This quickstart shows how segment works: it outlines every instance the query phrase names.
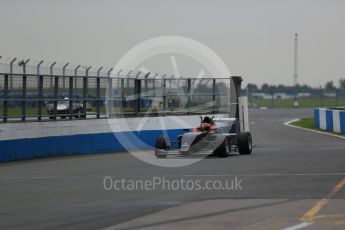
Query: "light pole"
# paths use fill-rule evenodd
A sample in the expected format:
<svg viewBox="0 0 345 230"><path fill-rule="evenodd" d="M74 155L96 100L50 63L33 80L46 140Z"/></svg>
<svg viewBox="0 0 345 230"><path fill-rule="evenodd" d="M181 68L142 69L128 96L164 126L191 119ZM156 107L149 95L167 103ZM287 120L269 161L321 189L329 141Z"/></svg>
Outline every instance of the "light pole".
<svg viewBox="0 0 345 230"><path fill-rule="evenodd" d="M299 106L299 103L297 99L297 94L298 76L298 35L299 34L295 33L294 48L294 85L295 89L294 104L293 106L296 108L300 107Z"/></svg>

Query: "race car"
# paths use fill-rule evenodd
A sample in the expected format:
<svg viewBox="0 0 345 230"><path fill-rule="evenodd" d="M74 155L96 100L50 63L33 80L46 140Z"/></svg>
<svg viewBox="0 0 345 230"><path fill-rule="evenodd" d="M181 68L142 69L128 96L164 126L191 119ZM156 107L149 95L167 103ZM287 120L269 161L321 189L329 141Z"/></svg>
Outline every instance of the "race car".
<svg viewBox="0 0 345 230"><path fill-rule="evenodd" d="M235 119L227 118L217 118L206 116L201 118L200 126L192 129L192 132L187 132L176 137L178 138L173 143L177 144L179 153L183 155L188 155L194 153L209 151L209 154L221 157L226 157L237 151L242 155L247 154L251 154L252 150L252 137L250 132L237 132L234 125L228 132L224 132L222 128L217 128L216 122L221 121L235 122ZM176 151L171 150L171 143L168 136L157 136L155 147L155 155L159 158L165 158L171 153L176 153Z"/></svg>
<svg viewBox="0 0 345 230"><path fill-rule="evenodd" d="M69 99L65 97L63 101L59 101L57 102L56 111L56 115L61 117L61 119L64 119L70 115L69 104ZM83 111L83 103L79 103L75 102L73 104L72 115L76 118L82 117ZM47 103L46 106L47 112L50 117L48 118L53 119L54 117L55 112L54 109L54 103ZM88 103L86 103L86 111L91 111L91 105Z"/></svg>
<svg viewBox="0 0 345 230"><path fill-rule="evenodd" d="M241 87L242 77L231 77L231 83L230 106L235 105L229 110L229 117L218 115L220 117L201 116L199 126L186 131L181 135L177 136L173 141L170 141L168 136L161 135L156 138L155 149L155 156L159 158L165 158L170 154L172 155L177 153L186 156L195 153L204 153L204 152L221 157L226 157L236 152L243 155L252 153L252 136L249 131L248 110L248 104L247 97L241 96ZM234 113L230 114L231 109Z"/></svg>

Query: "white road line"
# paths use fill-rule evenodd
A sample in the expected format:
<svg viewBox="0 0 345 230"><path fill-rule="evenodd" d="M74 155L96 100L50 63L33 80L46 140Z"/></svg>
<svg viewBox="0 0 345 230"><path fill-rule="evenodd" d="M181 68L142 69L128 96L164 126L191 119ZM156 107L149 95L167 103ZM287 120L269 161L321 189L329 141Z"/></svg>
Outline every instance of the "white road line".
<svg viewBox="0 0 345 230"><path fill-rule="evenodd" d="M295 230L299 229L304 228L313 224L312 222L302 222L304 223L298 224L287 228L281 229L284 230Z"/></svg>
<svg viewBox="0 0 345 230"><path fill-rule="evenodd" d="M296 126L292 125L291 124L291 123L299 121L301 119L293 119L293 120L285 122L284 125L295 128L304 130L312 132L326 135L335 137L343 139L345 139L345 137L340 136L335 134L325 132L317 130L310 129Z"/></svg>
<svg viewBox="0 0 345 230"><path fill-rule="evenodd" d="M5 169L10 169L20 167L33 166L43 164L45 165L50 164L60 163L64 162L79 161L93 159L100 159L109 157L110 155L113 157L117 156L123 152L119 152L115 154L109 153L102 154L102 156L90 156L82 157L75 155L77 156L73 156L78 158L60 159L52 159L41 161L38 160L40 159L31 159L33 160L37 160L40 162L34 162L14 161L8 163L10 164L15 164L16 165L1 165L1 162L0 165L0 170ZM67 157L71 157L69 156L64 156ZM19 163L17 164L14 163Z"/></svg>
<svg viewBox="0 0 345 230"><path fill-rule="evenodd" d="M215 176L224 177L231 177L237 176L248 177L267 176L344 176L345 174L345 172L336 172L332 173L274 173L254 174L188 174L180 175L176 174L164 175L160 175L158 176L176 177L180 176L191 177L217 177Z"/></svg>
<svg viewBox="0 0 345 230"><path fill-rule="evenodd" d="M218 174L220 175L214 174L186 174L180 175L176 174L164 175L156 175L138 176L138 178L159 177L261 177L284 176L345 176L345 172L343 173L298 173L272 174L266 173L268 174L236 174L238 175L232 174ZM0 180L18 180L31 179L36 180L43 179L41 180L52 179L70 179L93 178L102 178L106 176L96 176L92 177L88 176L80 176L72 175L70 176L0 176ZM115 178L126 177L126 175L114 175L113 177Z"/></svg>
<svg viewBox="0 0 345 230"><path fill-rule="evenodd" d="M0 177L0 180L24 180L28 179L35 180L42 180L59 179L78 179L81 177L77 176L69 176L65 177L57 176L40 176L24 177L18 176L14 176L12 177Z"/></svg>

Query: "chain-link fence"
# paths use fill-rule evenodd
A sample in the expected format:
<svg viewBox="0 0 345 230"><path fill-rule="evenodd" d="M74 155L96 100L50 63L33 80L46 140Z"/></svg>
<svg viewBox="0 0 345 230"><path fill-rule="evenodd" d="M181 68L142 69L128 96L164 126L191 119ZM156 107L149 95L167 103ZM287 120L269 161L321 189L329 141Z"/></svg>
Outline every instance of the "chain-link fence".
<svg viewBox="0 0 345 230"><path fill-rule="evenodd" d="M34 66L29 66L26 60L18 61L14 59L0 65L0 114L3 122L14 121L33 121L69 119L103 118L112 117L174 115L228 113L230 105L230 78L201 78L179 77L121 70L116 72L111 68L99 68L92 72L92 68L79 65L73 67L68 63L61 65L52 62L47 66L43 66L43 62L39 62Z"/></svg>

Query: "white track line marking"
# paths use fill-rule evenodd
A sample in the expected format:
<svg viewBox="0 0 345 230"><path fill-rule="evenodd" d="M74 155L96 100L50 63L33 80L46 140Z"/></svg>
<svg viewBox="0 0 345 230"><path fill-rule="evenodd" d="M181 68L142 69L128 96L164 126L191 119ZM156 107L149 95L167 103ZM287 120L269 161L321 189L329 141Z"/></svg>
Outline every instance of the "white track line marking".
<svg viewBox="0 0 345 230"><path fill-rule="evenodd" d="M51 159L47 160L39 161L39 159L31 159L33 160L37 160L40 162L26 162L22 161L22 162L18 161L14 161L8 163L10 164L12 163L16 165L1 165L1 162L0 165L0 170L3 169L9 169L13 168L29 166L33 166L43 164L51 164L67 162L75 161L79 161L93 159L100 159L109 157L110 154L112 157L117 156L123 152L119 152L114 154L112 153L106 153L101 155L103 156L93 156L81 157L66 159L55 159L57 160ZM70 156L66 156L64 157L68 157Z"/></svg>
<svg viewBox="0 0 345 230"><path fill-rule="evenodd" d="M26 179L35 180L43 180L60 179L78 179L81 177L79 176L69 176L65 177L55 176L39 176L25 177L16 176L12 177L0 177L0 180L28 180Z"/></svg>
<svg viewBox="0 0 345 230"><path fill-rule="evenodd" d="M281 229L284 230L295 230L299 229L304 228L313 224L312 222L302 222L304 223L298 224L287 228Z"/></svg>
<svg viewBox="0 0 345 230"><path fill-rule="evenodd" d="M142 178L153 177L262 177L283 176L344 176L345 174L345 173L316 173L312 174L298 173L293 174L291 173L288 173L284 174L246 174L230 175L219 174L221 175L213 174L215 175L210 174L192 175L194 174L176 175L157 175L139 176L137 176ZM88 177L82 176L70 175L72 176L33 176L29 177L23 176L4 176L0 177L0 180L17 180L32 179L36 180L41 179L45 180L46 179L71 179L92 178L102 178L105 176L97 176L93 177L87 176ZM121 177L125 177L127 176L117 175L113 177L116 178Z"/></svg>
<svg viewBox="0 0 345 230"><path fill-rule="evenodd" d="M217 177L215 176L223 177L240 176L247 177L266 176L344 176L345 174L345 172L332 172L328 173L274 173L254 174L179 174L181 175L177 174L157 175L151 175L154 176L159 176L176 177L180 176L191 177Z"/></svg>
<svg viewBox="0 0 345 230"><path fill-rule="evenodd" d="M326 135L335 137L343 139L345 139L345 137L344 137L330 133L325 132L311 129L300 127L292 125L290 124L292 123L301 120L299 119L293 119L293 120L285 122L284 125L291 127L300 129L312 132Z"/></svg>

